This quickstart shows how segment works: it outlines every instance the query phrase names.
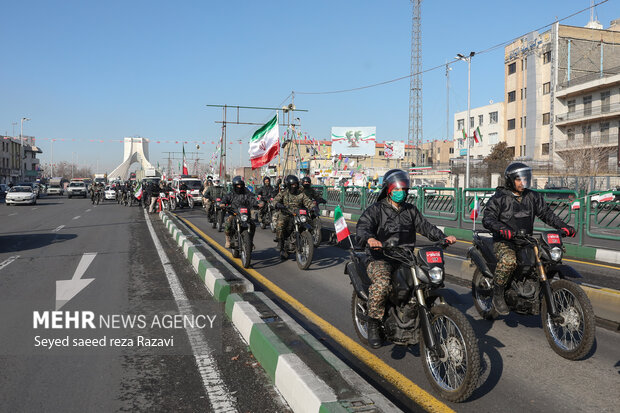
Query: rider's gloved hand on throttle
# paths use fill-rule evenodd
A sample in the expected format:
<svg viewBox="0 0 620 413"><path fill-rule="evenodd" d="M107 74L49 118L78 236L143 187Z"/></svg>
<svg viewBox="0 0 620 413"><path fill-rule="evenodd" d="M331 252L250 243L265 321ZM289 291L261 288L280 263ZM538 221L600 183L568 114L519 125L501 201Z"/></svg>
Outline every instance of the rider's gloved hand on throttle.
<svg viewBox="0 0 620 413"><path fill-rule="evenodd" d="M514 235L512 231L508 229L503 229L499 231L501 237L507 240L511 240L512 239Z"/></svg>
<svg viewBox="0 0 620 413"><path fill-rule="evenodd" d="M445 240L448 244L453 244L457 242L457 241L456 237L451 235L451 236L446 237Z"/></svg>
<svg viewBox="0 0 620 413"><path fill-rule="evenodd" d="M368 246L371 248L380 248L382 247L382 243L374 238L371 238L367 240Z"/></svg>
<svg viewBox="0 0 620 413"><path fill-rule="evenodd" d="M561 228L561 232L562 230L564 234L566 236L572 237L575 237L576 233L576 230L571 226L567 226L569 227L565 227Z"/></svg>

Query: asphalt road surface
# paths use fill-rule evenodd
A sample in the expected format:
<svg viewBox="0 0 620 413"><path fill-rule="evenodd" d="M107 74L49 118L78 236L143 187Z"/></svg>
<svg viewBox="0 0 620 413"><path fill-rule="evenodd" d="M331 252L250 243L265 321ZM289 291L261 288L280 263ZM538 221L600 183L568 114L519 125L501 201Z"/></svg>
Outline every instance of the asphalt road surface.
<svg viewBox="0 0 620 413"><path fill-rule="evenodd" d="M478 337L483 363L481 383L470 399L462 404L448 404L452 408L460 412L500 411L513 412L586 411L590 412L617 411L620 401L620 333L597 327L595 347L585 359L580 361L568 361L555 354L547 343L539 317L512 314L494 322L482 320L474 309L470 289L448 279L446 286L449 296L448 301L466 314ZM307 271L300 271L293 259L280 263L271 231L258 228L254 241L256 248L252 257L252 269L275 284L333 326L353 339L357 340L351 319L350 305L352 290L348 278L343 272L347 251L325 243L317 250L312 264ZM329 334L313 325L276 294L264 291L343 359L404 409L413 405L411 400L383 380L373 369L330 338ZM424 390L432 392L422 369L418 346L408 348L386 345L374 352L385 363L396 369ZM209 243L224 244L224 235L211 228L203 211L197 209L174 211L178 216L187 220L201 230ZM614 282L619 273L610 267L608 275L599 267L584 263L575 263L585 276L599 276L593 284L608 276ZM456 260L463 256L468 245L461 243L445 251Z"/></svg>
<svg viewBox="0 0 620 413"><path fill-rule="evenodd" d="M0 398L2 411L47 411L70 412L101 411L277 411L289 410L224 314L222 305L214 304L203 285L166 234L159 218L153 215L153 228L171 265L164 268L140 207L121 207L111 200L94 207L88 198L44 197L34 206L0 206ZM97 315L143 315L148 322L179 314L181 306L191 305L198 315L207 311L216 320L214 328L202 330L190 340L185 326L156 329L145 327L108 329L72 328L55 329L36 324L34 311L54 311L61 304L61 311L89 311ZM73 339L118 337L138 340L138 335L155 340L173 337L174 345L162 348L144 346L115 347L107 340L102 347L74 347ZM56 302L57 280L88 284L68 301ZM173 273L186 297L183 304L171 291L169 279ZM51 349L42 344L42 339L70 337L72 344L65 347L61 341ZM197 369L197 361L210 368Z"/></svg>

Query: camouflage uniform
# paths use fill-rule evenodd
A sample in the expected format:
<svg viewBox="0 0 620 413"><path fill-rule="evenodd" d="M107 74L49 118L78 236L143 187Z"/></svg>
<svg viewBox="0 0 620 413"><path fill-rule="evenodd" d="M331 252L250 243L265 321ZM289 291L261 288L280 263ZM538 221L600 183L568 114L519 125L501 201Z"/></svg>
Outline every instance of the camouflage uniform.
<svg viewBox="0 0 620 413"><path fill-rule="evenodd" d="M496 241L493 246L495 255L498 261L494 276L494 282L499 285L505 286L509 278L517 266L517 262L515 246L506 242Z"/></svg>
<svg viewBox="0 0 620 413"><path fill-rule="evenodd" d="M294 195L287 190L283 190L274 197L273 204L282 203L290 211L294 211L303 208L310 210L314 205L313 200L308 197L307 195L300 191L297 195ZM292 229L292 224L291 217L285 213L279 213L278 216L276 226L276 234L279 239L284 240Z"/></svg>
<svg viewBox="0 0 620 413"><path fill-rule="evenodd" d="M391 288L391 275L393 268L387 261L381 260L372 261L368 264L367 273L372 283L369 289L369 298L367 303L368 315L371 318L380 320L384 317L385 302Z"/></svg>

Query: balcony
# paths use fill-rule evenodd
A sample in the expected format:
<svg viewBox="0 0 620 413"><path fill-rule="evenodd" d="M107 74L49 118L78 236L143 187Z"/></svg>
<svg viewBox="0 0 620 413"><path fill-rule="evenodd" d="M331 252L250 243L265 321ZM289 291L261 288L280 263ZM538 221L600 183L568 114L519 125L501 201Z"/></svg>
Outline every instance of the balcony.
<svg viewBox="0 0 620 413"><path fill-rule="evenodd" d="M556 97L564 97L579 92L586 92L591 86L587 85L580 88L575 87L589 83L593 83L592 87L599 88L604 85L608 85L611 83L616 83L618 79L609 79L612 77L620 74L620 66L607 69L603 72L597 72L577 77L567 82L561 83L556 86Z"/></svg>
<svg viewBox="0 0 620 413"><path fill-rule="evenodd" d="M555 123L556 126L565 126L594 121L599 121L620 116L620 103L615 103L613 104L605 104L565 113L556 116Z"/></svg>
<svg viewBox="0 0 620 413"><path fill-rule="evenodd" d="M618 138L612 137L610 133L603 134L597 133L592 133L590 136L578 135L572 139L568 138L556 139L554 145L556 152L591 149L595 148L618 147Z"/></svg>

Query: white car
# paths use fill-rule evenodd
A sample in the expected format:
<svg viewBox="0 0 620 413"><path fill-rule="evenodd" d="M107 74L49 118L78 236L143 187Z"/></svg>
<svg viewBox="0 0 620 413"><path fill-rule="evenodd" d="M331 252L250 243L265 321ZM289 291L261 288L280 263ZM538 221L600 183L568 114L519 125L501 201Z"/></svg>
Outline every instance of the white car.
<svg viewBox="0 0 620 413"><path fill-rule="evenodd" d="M63 195L64 191L63 188L59 185L50 185L47 191L47 194L50 195Z"/></svg>
<svg viewBox="0 0 620 413"><path fill-rule="evenodd" d="M105 187L105 192L104 190L105 197L103 197L107 200L115 200L116 198L116 194L115 190L110 187L109 185Z"/></svg>
<svg viewBox="0 0 620 413"><path fill-rule="evenodd" d="M33 191L32 186L13 186L9 191L6 196L5 202L7 206L12 205L23 204L36 205L36 195Z"/></svg>

